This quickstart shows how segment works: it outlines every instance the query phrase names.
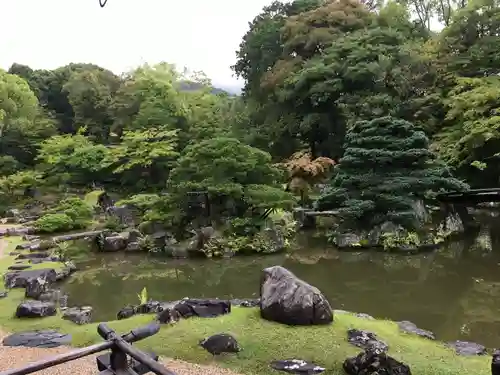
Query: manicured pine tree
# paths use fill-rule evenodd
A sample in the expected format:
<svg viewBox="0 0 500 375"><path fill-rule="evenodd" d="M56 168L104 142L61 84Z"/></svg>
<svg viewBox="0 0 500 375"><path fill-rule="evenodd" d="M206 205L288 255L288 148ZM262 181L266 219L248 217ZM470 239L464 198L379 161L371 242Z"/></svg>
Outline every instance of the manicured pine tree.
<svg viewBox="0 0 500 375"><path fill-rule="evenodd" d="M339 214L348 228L369 229L384 222L390 221L409 230L417 229L420 223L414 207L416 201L440 191L460 191L468 189L468 185L452 177L447 166L435 159L433 154L429 150L429 140L423 131L407 121L387 116L367 121L357 122L348 132L345 142L345 153L336 167L334 176L329 187L316 203L319 210L339 209Z"/></svg>

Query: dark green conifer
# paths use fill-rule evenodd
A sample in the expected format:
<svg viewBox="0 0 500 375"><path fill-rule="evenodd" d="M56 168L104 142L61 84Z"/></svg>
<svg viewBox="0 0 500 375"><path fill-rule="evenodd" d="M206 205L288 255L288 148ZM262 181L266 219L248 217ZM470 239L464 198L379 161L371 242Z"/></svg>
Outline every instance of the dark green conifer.
<svg viewBox="0 0 500 375"><path fill-rule="evenodd" d="M388 221L401 226L408 230L415 230L422 224L415 209L415 201L427 198L440 191L460 191L468 189L468 185L454 178L445 164L435 159L433 154L429 151L429 141L424 132L407 121L387 116L367 121L357 122L350 130L346 137L344 155L335 169L335 174L329 187L317 202L318 210L339 209L340 216L348 228L368 229Z"/></svg>

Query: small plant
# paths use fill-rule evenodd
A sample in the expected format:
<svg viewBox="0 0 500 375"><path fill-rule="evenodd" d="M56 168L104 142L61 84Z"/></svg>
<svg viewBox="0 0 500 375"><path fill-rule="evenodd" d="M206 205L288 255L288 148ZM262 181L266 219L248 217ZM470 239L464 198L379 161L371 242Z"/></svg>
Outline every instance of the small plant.
<svg viewBox="0 0 500 375"><path fill-rule="evenodd" d="M144 287L141 292L141 293L137 295L139 299L139 304L142 305L146 304L148 301L148 294L147 289L148 288Z"/></svg>
<svg viewBox="0 0 500 375"><path fill-rule="evenodd" d="M402 247L417 247L421 245L420 236L415 232L399 233L386 233L382 234L381 239L382 244L385 250L397 248Z"/></svg>
<svg viewBox="0 0 500 375"><path fill-rule="evenodd" d="M54 251L55 255L61 260L65 260L67 257L68 250L70 246L68 242L60 242L58 243L57 243L55 248Z"/></svg>
<svg viewBox="0 0 500 375"><path fill-rule="evenodd" d="M154 240L149 234L145 236L138 239L139 248L142 250L150 252L158 252L159 249L156 249Z"/></svg>

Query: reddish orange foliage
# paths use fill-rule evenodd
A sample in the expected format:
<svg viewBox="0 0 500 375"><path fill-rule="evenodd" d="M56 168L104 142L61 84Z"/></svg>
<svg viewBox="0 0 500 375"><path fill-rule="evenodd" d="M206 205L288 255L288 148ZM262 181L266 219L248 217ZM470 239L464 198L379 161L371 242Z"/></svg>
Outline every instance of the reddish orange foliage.
<svg viewBox="0 0 500 375"><path fill-rule="evenodd" d="M291 179L297 178L301 178L309 182L312 182L324 178L331 167L335 165L335 161L326 157L319 157L313 160L312 161L310 152L304 151L300 151L293 154L288 160L283 163L279 163L289 172Z"/></svg>

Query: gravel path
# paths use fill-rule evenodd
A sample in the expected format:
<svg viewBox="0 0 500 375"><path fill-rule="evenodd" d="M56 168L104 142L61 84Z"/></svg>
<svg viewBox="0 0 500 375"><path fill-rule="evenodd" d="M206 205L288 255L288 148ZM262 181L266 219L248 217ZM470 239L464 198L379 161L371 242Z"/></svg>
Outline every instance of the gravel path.
<svg viewBox="0 0 500 375"><path fill-rule="evenodd" d="M8 244L6 240L0 239L0 257L1 259L4 255L4 252L8 245Z"/></svg>
<svg viewBox="0 0 500 375"><path fill-rule="evenodd" d="M48 358L52 356L68 352L75 349L67 347L61 347L49 349L20 347L5 347L0 344L0 371L21 367L27 364L44 359ZM183 361L160 358L161 363L178 375L240 375L232 371L213 365L199 365L190 363ZM58 366L34 373L37 375L65 375L69 374L88 375L97 375L96 357L100 354L96 354ZM0 343L7 334L0 332Z"/></svg>
<svg viewBox="0 0 500 375"><path fill-rule="evenodd" d="M33 362L70 351L72 349L63 347L49 349L14 347L16 348L0 346L0 371L6 370L23 366L29 363ZM66 364L57 366L35 373L37 375L65 375L69 374L88 375L97 375L96 355L92 355ZM161 359L161 362L170 370L179 375L239 375L231 371L216 366L202 365L197 365L182 361Z"/></svg>

